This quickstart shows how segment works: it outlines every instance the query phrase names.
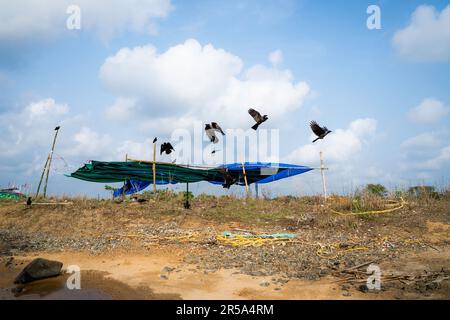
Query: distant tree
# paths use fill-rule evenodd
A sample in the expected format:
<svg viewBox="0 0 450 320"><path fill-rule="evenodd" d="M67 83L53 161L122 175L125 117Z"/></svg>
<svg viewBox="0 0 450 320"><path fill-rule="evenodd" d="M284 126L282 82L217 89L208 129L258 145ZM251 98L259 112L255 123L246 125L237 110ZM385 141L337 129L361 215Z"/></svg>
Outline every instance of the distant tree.
<svg viewBox="0 0 450 320"><path fill-rule="evenodd" d="M409 195L417 197L421 197L426 196L433 198L439 198L439 194L434 186L412 186L414 187L410 187L408 190Z"/></svg>
<svg viewBox="0 0 450 320"><path fill-rule="evenodd" d="M384 186L380 184L368 184L365 189L368 193L382 197L384 197L386 196L388 192L385 186Z"/></svg>

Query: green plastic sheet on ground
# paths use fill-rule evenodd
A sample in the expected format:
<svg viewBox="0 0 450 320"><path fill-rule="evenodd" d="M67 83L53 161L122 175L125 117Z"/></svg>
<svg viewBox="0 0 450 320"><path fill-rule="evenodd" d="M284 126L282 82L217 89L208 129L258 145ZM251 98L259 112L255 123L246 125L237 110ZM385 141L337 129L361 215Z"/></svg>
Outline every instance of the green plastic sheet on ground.
<svg viewBox="0 0 450 320"><path fill-rule="evenodd" d="M0 191L0 200L19 200L25 197L24 196L24 195L18 193L12 192L6 192Z"/></svg>

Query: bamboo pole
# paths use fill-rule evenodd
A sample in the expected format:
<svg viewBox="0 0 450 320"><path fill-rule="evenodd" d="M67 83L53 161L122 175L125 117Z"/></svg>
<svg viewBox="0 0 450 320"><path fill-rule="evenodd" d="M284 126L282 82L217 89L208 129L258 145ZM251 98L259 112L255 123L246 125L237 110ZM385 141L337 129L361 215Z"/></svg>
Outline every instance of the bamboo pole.
<svg viewBox="0 0 450 320"><path fill-rule="evenodd" d="M124 201L126 194L125 188L126 184L126 181L125 179L123 186L122 194L122 198ZM127 153L125 157L125 162L128 162L128 158Z"/></svg>
<svg viewBox="0 0 450 320"><path fill-rule="evenodd" d="M153 173L153 192L156 193L156 142L154 142L153 145L153 167L152 165Z"/></svg>
<svg viewBox="0 0 450 320"><path fill-rule="evenodd" d="M50 153L47 157L42 173L40 179L37 189L36 193L35 198L37 198L39 193L41 184L45 173L47 168L48 163L50 155Z"/></svg>
<svg viewBox="0 0 450 320"><path fill-rule="evenodd" d="M242 165L244 180L246 188L247 195L248 197L250 192L248 184L247 179L245 168L244 162L242 162Z"/></svg>
<svg viewBox="0 0 450 320"><path fill-rule="evenodd" d="M322 179L323 193L325 202L327 199L327 192L325 176L324 172L325 168L324 166L323 155L322 150L320 153L320 159L321 165L320 167Z"/></svg>
<svg viewBox="0 0 450 320"><path fill-rule="evenodd" d="M50 169L52 160L52 158L56 142L56 139L60 128L59 126L55 128L55 134L53 142L51 151L50 151L48 163L46 177L45 181L43 195L45 199L46 196L47 186Z"/></svg>

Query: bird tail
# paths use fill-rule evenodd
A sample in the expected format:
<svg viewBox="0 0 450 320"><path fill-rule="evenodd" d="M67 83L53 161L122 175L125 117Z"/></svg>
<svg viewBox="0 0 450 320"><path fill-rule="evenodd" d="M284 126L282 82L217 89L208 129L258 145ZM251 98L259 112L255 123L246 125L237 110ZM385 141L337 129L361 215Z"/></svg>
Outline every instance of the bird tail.
<svg viewBox="0 0 450 320"><path fill-rule="evenodd" d="M313 143L320 139L319 137L317 138L311 142L313 142Z"/></svg>
<svg viewBox="0 0 450 320"><path fill-rule="evenodd" d="M256 124L252 126L252 129L257 130L258 126L259 128L260 123L256 123Z"/></svg>

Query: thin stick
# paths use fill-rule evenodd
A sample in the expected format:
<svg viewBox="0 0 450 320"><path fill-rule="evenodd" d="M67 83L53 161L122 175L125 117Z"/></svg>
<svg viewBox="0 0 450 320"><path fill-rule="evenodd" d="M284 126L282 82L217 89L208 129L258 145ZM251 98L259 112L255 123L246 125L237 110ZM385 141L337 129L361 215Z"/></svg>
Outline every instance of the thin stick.
<svg viewBox="0 0 450 320"><path fill-rule="evenodd" d="M40 179L37 189L37 191L35 197L36 198L37 198L39 194L40 188L44 175L46 171L50 155L50 153L47 157L42 173Z"/></svg>
<svg viewBox="0 0 450 320"><path fill-rule="evenodd" d="M49 157L45 182L44 186L44 190L43 194L44 198L46 197L46 193L48 180L50 170L52 159L53 154L55 146L57 136L59 131L59 127L58 127L54 129L56 130L53 142L51 151Z"/></svg>
<svg viewBox="0 0 450 320"><path fill-rule="evenodd" d="M248 184L247 179L245 168L244 162L242 162L242 167L244 179L246 188L247 196L249 196L249 188Z"/></svg>
<svg viewBox="0 0 450 320"><path fill-rule="evenodd" d="M156 143L157 142L153 143L153 167L152 165L153 173L153 192L156 193Z"/></svg>

